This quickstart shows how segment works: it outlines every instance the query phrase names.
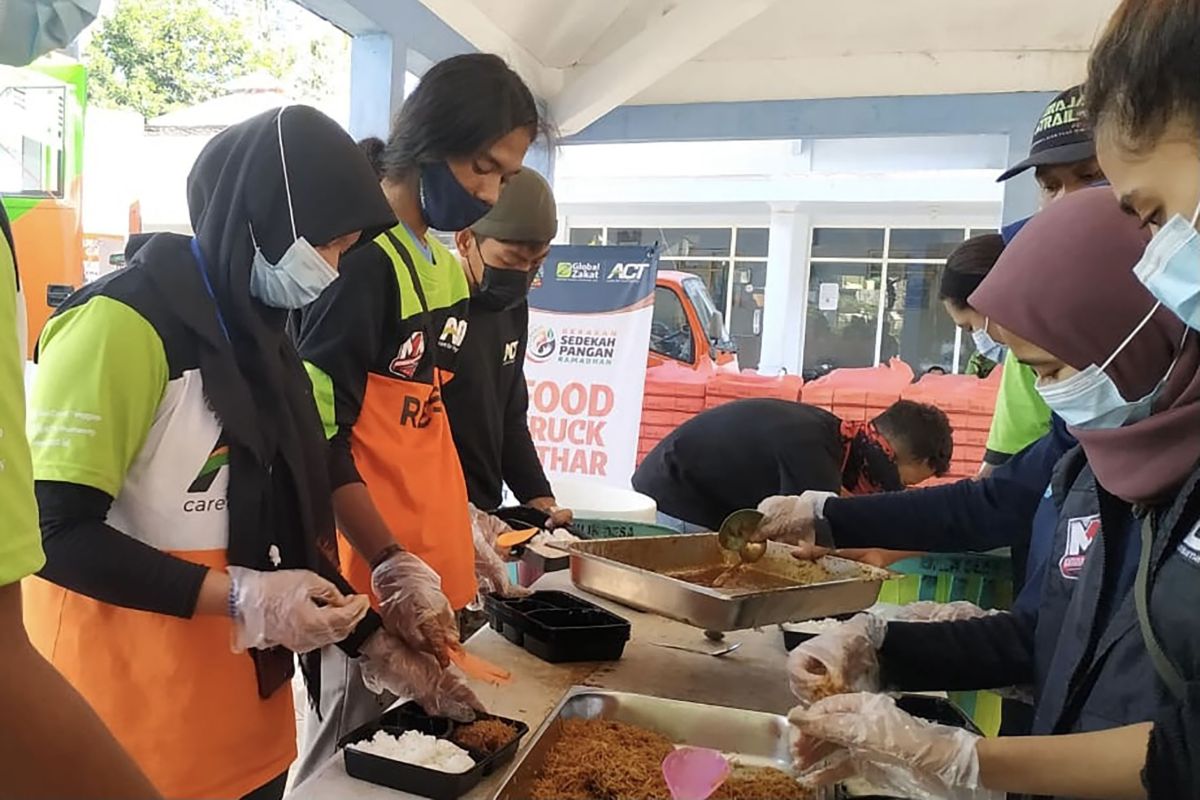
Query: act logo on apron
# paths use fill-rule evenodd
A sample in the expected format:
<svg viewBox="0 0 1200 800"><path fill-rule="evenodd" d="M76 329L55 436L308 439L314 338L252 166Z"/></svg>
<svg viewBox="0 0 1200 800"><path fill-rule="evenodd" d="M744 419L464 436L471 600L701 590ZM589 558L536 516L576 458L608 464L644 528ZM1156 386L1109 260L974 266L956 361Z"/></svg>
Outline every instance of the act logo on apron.
<svg viewBox="0 0 1200 800"><path fill-rule="evenodd" d="M1101 529L1099 514L1090 516L1073 518L1067 520L1067 537L1064 552L1059 561L1060 574L1065 578L1071 580L1077 580L1086 558L1086 552Z"/></svg>

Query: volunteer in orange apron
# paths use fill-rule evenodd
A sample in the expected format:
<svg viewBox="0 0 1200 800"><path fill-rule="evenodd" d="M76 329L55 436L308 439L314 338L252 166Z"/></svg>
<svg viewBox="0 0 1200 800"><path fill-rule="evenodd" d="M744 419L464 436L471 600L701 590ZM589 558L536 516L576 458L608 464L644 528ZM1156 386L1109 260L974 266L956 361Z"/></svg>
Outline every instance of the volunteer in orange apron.
<svg viewBox="0 0 1200 800"><path fill-rule="evenodd" d="M465 483L441 397L441 387L453 377L457 354L467 336L469 288L460 264L431 230L453 232L469 227L488 211L508 177L516 173L541 124L534 99L522 80L495 55L471 54L448 59L431 68L401 108L378 163L383 190L400 223L345 260L341 279L303 314L298 340L330 443L332 476L344 574L356 586L371 582L387 626L399 633L418 625L424 638L458 636L448 609L461 610L476 597L474 549ZM321 720L309 718L297 778L302 781L332 753L341 734L377 714L393 698L365 692L355 663L335 653L322 660ZM417 619L411 596L422 597L414 554L435 570L448 603L441 614L440 634L428 620ZM446 706L442 713L466 712Z"/></svg>
<svg viewBox="0 0 1200 800"><path fill-rule="evenodd" d="M141 241L127 268L87 286L56 311L41 336L28 427L47 564L25 587L26 621L33 642L88 700L163 795L173 798L278 798L296 751L292 691L294 655L340 641L353 654L365 639L388 643L364 596L354 595L328 558L336 552L325 446L306 375L283 329L287 312L308 302L334 279L340 254L395 222L368 163L337 124L314 109L298 106L263 113L212 138L188 176L189 207L195 238L162 233Z"/></svg>

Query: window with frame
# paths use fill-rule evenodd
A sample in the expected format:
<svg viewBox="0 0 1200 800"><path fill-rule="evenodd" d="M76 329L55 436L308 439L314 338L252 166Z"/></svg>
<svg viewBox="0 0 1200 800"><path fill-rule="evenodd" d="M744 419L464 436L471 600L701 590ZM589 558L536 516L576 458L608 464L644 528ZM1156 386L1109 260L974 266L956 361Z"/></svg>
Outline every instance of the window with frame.
<svg viewBox="0 0 1200 800"><path fill-rule="evenodd" d="M899 356L919 375L935 367L950 373L961 373L974 350L971 337L963 337L938 300L938 289L947 256L969 236L989 232L961 227L933 228L819 228L813 229L803 365L806 375L822 374L832 368L872 366Z"/></svg>

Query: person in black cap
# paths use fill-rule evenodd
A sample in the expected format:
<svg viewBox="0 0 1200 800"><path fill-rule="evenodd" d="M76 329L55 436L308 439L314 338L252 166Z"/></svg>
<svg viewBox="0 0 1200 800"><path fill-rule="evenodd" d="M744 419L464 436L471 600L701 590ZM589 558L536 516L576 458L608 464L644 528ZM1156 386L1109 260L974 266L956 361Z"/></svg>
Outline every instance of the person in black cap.
<svg viewBox="0 0 1200 800"><path fill-rule="evenodd" d="M1041 115L1033 133L1029 156L1003 173L998 180L1003 182L1034 168L1042 208L1070 193L1103 182L1105 178L1096 157L1096 150L1089 125L1085 119L1082 86L1074 86L1064 91L1052 100ZM1006 358L980 476L988 475L991 470L1048 433L1050 429L1050 411L1037 393L1032 370L1020 364L1010 355ZM1002 231L1007 243L1026 221L1021 220Z"/></svg>
<svg viewBox="0 0 1200 800"><path fill-rule="evenodd" d="M1044 110L1033 133L1029 156L1000 175L997 182L1004 182L1033 168L1040 192L1040 206L1044 207L1065 194L1085 188L1105 179L1096 157L1096 150L1091 131L1084 114L1083 86L1074 86L1060 93Z"/></svg>

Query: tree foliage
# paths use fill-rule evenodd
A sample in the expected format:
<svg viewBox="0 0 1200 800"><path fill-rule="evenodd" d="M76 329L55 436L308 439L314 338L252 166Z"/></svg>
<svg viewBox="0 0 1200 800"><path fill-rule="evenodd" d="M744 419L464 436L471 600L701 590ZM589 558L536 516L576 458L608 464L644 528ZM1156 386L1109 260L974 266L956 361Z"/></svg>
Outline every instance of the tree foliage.
<svg viewBox="0 0 1200 800"><path fill-rule="evenodd" d="M103 105L135 109L149 119L177 107L197 103L219 94L226 83L258 66L255 50L240 21L222 16L206 3L192 0L121 0L91 41L86 54L89 71L89 91L94 101Z"/></svg>
<svg viewBox="0 0 1200 800"><path fill-rule="evenodd" d="M113 13L104 19L83 57L89 69L89 90L93 101L105 106L131 108L149 118L220 95L230 80L260 69L290 84L296 97L315 101L329 93L339 49L344 51L344 36L338 32L305 41L287 40L288 31L280 32L279 19L291 19L298 11L283 0L119 0Z"/></svg>

